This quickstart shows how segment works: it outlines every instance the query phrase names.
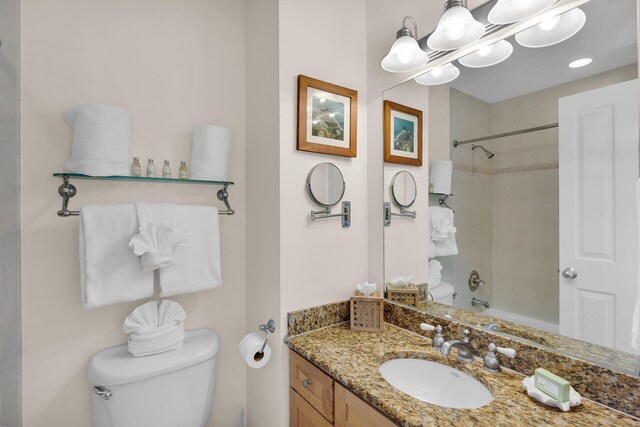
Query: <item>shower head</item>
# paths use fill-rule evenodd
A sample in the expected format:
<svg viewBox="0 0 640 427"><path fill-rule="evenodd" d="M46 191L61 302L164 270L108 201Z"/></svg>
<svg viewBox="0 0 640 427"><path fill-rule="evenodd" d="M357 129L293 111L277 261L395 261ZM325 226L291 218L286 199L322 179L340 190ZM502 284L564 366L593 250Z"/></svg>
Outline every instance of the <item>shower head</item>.
<svg viewBox="0 0 640 427"><path fill-rule="evenodd" d="M490 159L496 155L492 152L488 150L483 146L481 145L477 145L473 144L471 145L472 151L478 148L484 151L488 159Z"/></svg>

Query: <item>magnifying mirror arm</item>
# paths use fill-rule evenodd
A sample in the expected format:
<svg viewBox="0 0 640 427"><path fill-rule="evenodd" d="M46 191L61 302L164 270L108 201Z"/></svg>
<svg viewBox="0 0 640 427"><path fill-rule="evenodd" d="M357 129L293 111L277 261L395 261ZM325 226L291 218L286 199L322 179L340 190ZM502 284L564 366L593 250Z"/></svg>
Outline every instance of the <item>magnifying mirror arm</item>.
<svg viewBox="0 0 640 427"><path fill-rule="evenodd" d="M325 209L318 211L311 211L311 220L313 221L321 219L325 219L335 217L342 217L342 227L350 227L351 212L350 203L349 201L342 201L342 213L331 214L331 207L326 207Z"/></svg>
<svg viewBox="0 0 640 427"><path fill-rule="evenodd" d="M400 209L400 213L397 213L391 212L391 215L394 216L409 217L415 219L417 214L415 210L413 211L409 211L405 209L407 208L401 207Z"/></svg>

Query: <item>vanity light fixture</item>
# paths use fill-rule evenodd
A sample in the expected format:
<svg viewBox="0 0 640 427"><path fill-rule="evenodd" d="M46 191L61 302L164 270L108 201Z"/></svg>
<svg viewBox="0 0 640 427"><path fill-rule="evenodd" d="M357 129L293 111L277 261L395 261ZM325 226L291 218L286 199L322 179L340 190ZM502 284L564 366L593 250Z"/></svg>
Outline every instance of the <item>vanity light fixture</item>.
<svg viewBox="0 0 640 427"><path fill-rule="evenodd" d="M456 67L450 63L441 66L436 68L430 71L419 76L414 79L416 83L424 85L438 85L447 83L452 81L456 79L460 74L460 70Z"/></svg>
<svg viewBox="0 0 640 427"><path fill-rule="evenodd" d="M445 10L440 19L436 28L427 40L427 44L430 49L442 51L453 50L461 47L478 40L485 34L485 28L483 24L475 20L471 13L466 6L466 0L447 0L444 6Z"/></svg>
<svg viewBox="0 0 640 427"><path fill-rule="evenodd" d="M490 23L498 25L509 24L515 22L524 20L551 7L558 0L498 0L497 4L490 10L487 19Z"/></svg>
<svg viewBox="0 0 640 427"><path fill-rule="evenodd" d="M578 68L583 67L590 64L593 61L592 58L580 58L582 59L575 60L567 65L571 68Z"/></svg>
<svg viewBox="0 0 640 427"><path fill-rule="evenodd" d="M513 51L513 46L507 40L501 40L497 42L480 48L474 52L459 59L459 63L466 67L473 68L480 68L495 65L505 60L510 57Z"/></svg>
<svg viewBox="0 0 640 427"><path fill-rule="evenodd" d="M586 15L580 8L574 8L562 14L548 18L538 24L519 33L515 37L517 42L524 47L535 48L547 47L564 41L576 34L584 25L586 21Z"/></svg>
<svg viewBox="0 0 640 427"><path fill-rule="evenodd" d="M421 49L415 37L417 37L417 25L414 19L407 15L403 20L403 27L396 33L396 39L387 55L381 60L381 67L386 71L396 73L415 71L423 66L428 62L429 58L426 52ZM415 32L415 36L405 24L406 20L410 20L413 24Z"/></svg>

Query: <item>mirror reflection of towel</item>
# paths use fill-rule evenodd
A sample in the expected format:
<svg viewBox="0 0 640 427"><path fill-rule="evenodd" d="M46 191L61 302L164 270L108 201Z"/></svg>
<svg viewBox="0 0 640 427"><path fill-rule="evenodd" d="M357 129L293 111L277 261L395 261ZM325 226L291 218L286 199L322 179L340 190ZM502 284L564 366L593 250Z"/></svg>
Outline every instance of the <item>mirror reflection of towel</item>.
<svg viewBox="0 0 640 427"><path fill-rule="evenodd" d="M442 256L447 256L458 255L458 250L455 238L456 228L454 225L454 214L452 210L437 206L429 206L430 224L430 240L434 245L429 247L434 249L433 253L429 250L429 257L432 258Z"/></svg>

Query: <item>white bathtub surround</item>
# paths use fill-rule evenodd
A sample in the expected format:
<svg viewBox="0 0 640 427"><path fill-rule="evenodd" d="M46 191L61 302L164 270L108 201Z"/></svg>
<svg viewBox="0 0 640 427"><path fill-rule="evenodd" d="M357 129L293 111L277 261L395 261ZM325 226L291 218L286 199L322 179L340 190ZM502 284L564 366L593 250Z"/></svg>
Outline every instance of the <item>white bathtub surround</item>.
<svg viewBox="0 0 640 427"><path fill-rule="evenodd" d="M228 170L229 160L232 142L232 130L220 126L202 125L193 127L191 166L191 179L198 179L224 181L228 181Z"/></svg>
<svg viewBox="0 0 640 427"><path fill-rule="evenodd" d="M139 357L166 352L180 347L185 337L184 324L186 313L180 304L169 300L149 302L137 307L126 319L123 325L123 330L128 336L128 351L134 356Z"/></svg>
<svg viewBox="0 0 640 427"><path fill-rule="evenodd" d="M185 247L177 246L174 264L168 267L160 269L160 295L164 297L216 288L222 285L221 270L219 217L218 209L214 207L202 206L175 206L175 227L182 231L184 237L188 243Z"/></svg>
<svg viewBox="0 0 640 427"><path fill-rule="evenodd" d="M439 261L435 259L431 259L428 264L428 287L433 288L437 287L441 284L442 280L441 272L443 267Z"/></svg>
<svg viewBox="0 0 640 427"><path fill-rule="evenodd" d="M144 271L150 271L160 268L167 268L175 262L175 248L186 246L187 242L181 230L174 226L175 218L175 205L169 204L136 202L136 211L140 232L131 239L129 246L136 255L140 256L140 261Z"/></svg>
<svg viewBox="0 0 640 427"><path fill-rule="evenodd" d="M82 104L65 111L63 115L65 122L73 129L73 139L71 157L64 165L65 169L70 172L96 176L129 175L131 118L129 111L104 105L88 104Z"/></svg>
<svg viewBox="0 0 640 427"><path fill-rule="evenodd" d="M128 247L129 240L138 230L138 223L134 204L84 206L80 209L79 234L79 251L82 304L85 310L149 297L153 295L153 273L143 271L138 258Z"/></svg>
<svg viewBox="0 0 640 427"><path fill-rule="evenodd" d="M632 335L631 344L632 348L636 350L640 350L640 270L636 279L637 281L637 298L633 316L633 321L631 335ZM638 215L638 220L640 223L640 180L637 181L636 188L637 209ZM638 265L640 269L640 261Z"/></svg>
<svg viewBox="0 0 640 427"><path fill-rule="evenodd" d="M528 327L540 329L549 332L557 334L559 333L559 326L558 324L510 312L492 307L488 309L481 311L481 314L497 318Z"/></svg>
<svg viewBox="0 0 640 427"><path fill-rule="evenodd" d="M430 251L429 255L431 259L435 257L458 255L458 250L455 238L456 228L454 225L454 212L450 209L444 208L437 206L429 206L430 224L430 239L433 243L433 253Z"/></svg>
<svg viewBox="0 0 640 427"><path fill-rule="evenodd" d="M433 187L432 192L443 194L451 194L453 162L449 160L433 160L431 168L430 181Z"/></svg>

